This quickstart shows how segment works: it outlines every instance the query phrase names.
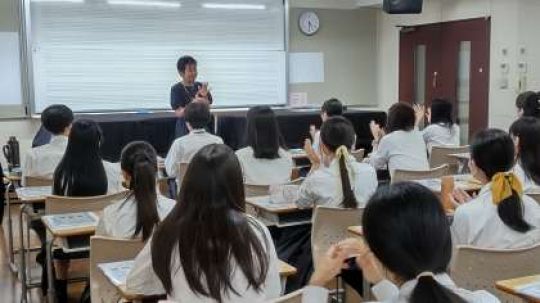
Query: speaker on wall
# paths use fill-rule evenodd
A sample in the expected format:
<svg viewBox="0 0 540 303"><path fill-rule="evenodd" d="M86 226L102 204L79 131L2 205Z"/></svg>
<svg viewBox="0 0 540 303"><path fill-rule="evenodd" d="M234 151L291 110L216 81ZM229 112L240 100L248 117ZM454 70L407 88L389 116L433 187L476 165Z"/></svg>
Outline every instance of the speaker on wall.
<svg viewBox="0 0 540 303"><path fill-rule="evenodd" d="M423 0L384 0L383 5L383 10L390 14L418 14L422 12Z"/></svg>

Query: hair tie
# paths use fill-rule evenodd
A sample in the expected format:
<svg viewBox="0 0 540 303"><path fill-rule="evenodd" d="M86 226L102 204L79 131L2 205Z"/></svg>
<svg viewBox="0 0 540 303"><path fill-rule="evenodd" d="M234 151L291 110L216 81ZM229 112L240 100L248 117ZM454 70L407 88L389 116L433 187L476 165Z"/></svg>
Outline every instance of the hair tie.
<svg viewBox="0 0 540 303"><path fill-rule="evenodd" d="M429 271L424 271L426 272L423 272L417 275L416 280L417 280L423 277L429 277L433 278L435 277L434 273Z"/></svg>
<svg viewBox="0 0 540 303"><path fill-rule="evenodd" d="M493 176L492 181L492 188L493 204L498 205L503 201L512 196L513 192L515 192L521 197L523 193L522 185L520 181L514 173L508 172L506 173L498 173Z"/></svg>
<svg viewBox="0 0 540 303"><path fill-rule="evenodd" d="M341 145L341 146L337 148L335 153L337 158L343 157L347 157L349 153L347 147L343 145Z"/></svg>

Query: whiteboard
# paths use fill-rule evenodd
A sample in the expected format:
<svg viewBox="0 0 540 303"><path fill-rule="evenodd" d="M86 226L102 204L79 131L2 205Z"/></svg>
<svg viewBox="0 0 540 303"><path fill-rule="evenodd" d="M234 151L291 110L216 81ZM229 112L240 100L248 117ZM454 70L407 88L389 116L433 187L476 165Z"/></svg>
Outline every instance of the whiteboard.
<svg viewBox="0 0 540 303"><path fill-rule="evenodd" d="M19 37L17 32L0 32L0 101L0 105L18 105L22 104L21 81L20 59L19 46Z"/></svg>
<svg viewBox="0 0 540 303"><path fill-rule="evenodd" d="M296 53L289 53L289 84L308 83L324 83L324 54L320 52L300 52Z"/></svg>

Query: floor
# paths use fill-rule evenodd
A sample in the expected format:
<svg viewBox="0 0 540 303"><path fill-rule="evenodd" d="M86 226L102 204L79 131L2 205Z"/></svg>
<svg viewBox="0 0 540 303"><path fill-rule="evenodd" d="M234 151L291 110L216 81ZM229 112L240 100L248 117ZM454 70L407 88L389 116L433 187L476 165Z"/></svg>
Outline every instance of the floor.
<svg viewBox="0 0 540 303"><path fill-rule="evenodd" d="M16 274L12 273L10 269L7 245L8 234L7 221L7 208L4 215L3 223L0 227L0 302L20 302L21 298L21 285ZM72 283L69 287L69 302L79 302L81 293L84 287L84 283ZM42 297L40 288L35 288L28 291L28 302L33 303L40 303L45 301ZM18 239L18 221L19 205L12 205L12 220L14 225L13 227L15 232L14 237ZM35 264L35 257L30 258L34 268L33 276L38 278L40 274L40 266ZM82 270L80 269L86 266L85 261L81 262L79 261L72 265L74 270ZM31 246L39 246L39 241L36 236L31 236ZM17 249L19 247L17 239L16 240L14 245Z"/></svg>

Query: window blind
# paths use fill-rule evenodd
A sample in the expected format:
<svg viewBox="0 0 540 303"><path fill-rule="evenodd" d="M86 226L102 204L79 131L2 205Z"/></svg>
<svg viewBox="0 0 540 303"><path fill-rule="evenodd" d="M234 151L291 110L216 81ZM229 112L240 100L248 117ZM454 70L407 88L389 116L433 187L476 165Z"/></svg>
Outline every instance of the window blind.
<svg viewBox="0 0 540 303"><path fill-rule="evenodd" d="M50 104L63 103L78 111L108 111L169 108L170 88L177 81L176 60L183 55L193 55L199 62L199 81L208 81L214 98L214 106L240 106L260 104L286 104L285 12L283 0L246 0L242 2L227 0L30 0L31 40L35 104L36 111L40 112Z"/></svg>

